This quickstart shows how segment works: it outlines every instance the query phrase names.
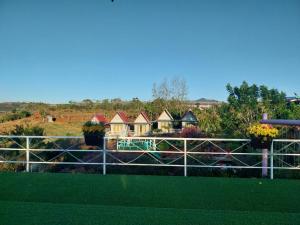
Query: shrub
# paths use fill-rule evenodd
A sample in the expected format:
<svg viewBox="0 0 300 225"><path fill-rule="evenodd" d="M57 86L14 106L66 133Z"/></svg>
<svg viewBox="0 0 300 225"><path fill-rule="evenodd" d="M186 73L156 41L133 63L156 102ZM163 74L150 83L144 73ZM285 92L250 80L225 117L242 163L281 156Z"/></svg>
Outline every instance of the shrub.
<svg viewBox="0 0 300 225"><path fill-rule="evenodd" d="M91 122L92 121L89 121L85 123L82 128L82 133L83 131L84 135L94 135L92 134L97 135L95 134L104 136L105 134L105 124L103 123L96 124Z"/></svg>
<svg viewBox="0 0 300 225"><path fill-rule="evenodd" d="M89 121L85 123L82 128L83 134L84 134L85 142L87 145L103 147L103 138L105 135L105 124L103 123L96 124Z"/></svg>
<svg viewBox="0 0 300 225"><path fill-rule="evenodd" d="M21 125L16 125L14 130L10 133L11 135L22 136L22 135L29 136L43 136L44 134L44 129L41 127L37 126Z"/></svg>
<svg viewBox="0 0 300 225"><path fill-rule="evenodd" d="M250 136L261 137L266 137L275 138L278 134L279 133L278 129L274 128L270 125L266 124L254 124L248 128L248 132Z"/></svg>
<svg viewBox="0 0 300 225"><path fill-rule="evenodd" d="M0 122L4 122L16 120L29 117L31 116L31 113L27 111L22 111L16 112L18 111L13 111L12 113L8 113L4 115L0 118Z"/></svg>
<svg viewBox="0 0 300 225"><path fill-rule="evenodd" d="M202 135L202 133L201 133L199 128L194 126L190 127L188 127L183 129L181 133L181 137L186 138L200 138Z"/></svg>
<svg viewBox="0 0 300 225"><path fill-rule="evenodd" d="M274 139L278 134L279 133L278 129L274 128L270 125L264 124L254 124L248 128L248 133L251 139L251 143L250 143L252 147L257 149L257 148L261 149L270 148L273 137Z"/></svg>

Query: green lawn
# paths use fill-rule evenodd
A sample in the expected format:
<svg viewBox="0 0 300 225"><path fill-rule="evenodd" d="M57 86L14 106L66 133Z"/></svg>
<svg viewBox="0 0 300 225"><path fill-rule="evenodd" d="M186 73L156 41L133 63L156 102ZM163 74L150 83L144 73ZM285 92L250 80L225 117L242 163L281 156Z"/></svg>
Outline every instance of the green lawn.
<svg viewBox="0 0 300 225"><path fill-rule="evenodd" d="M14 224L19 225L25 224L32 225L107 224L136 224L140 225L147 224L163 224L182 225L186 224L225 225L249 225L262 224L269 225L284 224L295 225L300 224L300 180L269 180L226 178L178 177L140 176L109 176L78 174L50 174L0 173L0 225Z"/></svg>

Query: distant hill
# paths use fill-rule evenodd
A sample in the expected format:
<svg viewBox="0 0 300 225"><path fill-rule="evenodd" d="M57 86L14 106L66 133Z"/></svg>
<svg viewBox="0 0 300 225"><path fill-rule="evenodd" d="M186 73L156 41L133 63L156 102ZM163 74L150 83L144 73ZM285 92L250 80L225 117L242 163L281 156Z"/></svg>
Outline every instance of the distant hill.
<svg viewBox="0 0 300 225"><path fill-rule="evenodd" d="M201 98L196 100L191 100L188 102L195 103L218 103L222 102L214 99Z"/></svg>
<svg viewBox="0 0 300 225"><path fill-rule="evenodd" d="M220 102L218 100L212 99L201 98L195 101L199 101L206 102L204 101L209 102Z"/></svg>

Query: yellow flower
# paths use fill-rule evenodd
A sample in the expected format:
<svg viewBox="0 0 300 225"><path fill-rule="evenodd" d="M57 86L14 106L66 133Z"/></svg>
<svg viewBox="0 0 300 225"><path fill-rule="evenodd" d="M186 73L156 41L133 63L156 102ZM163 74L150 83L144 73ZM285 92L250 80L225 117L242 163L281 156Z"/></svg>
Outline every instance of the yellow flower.
<svg viewBox="0 0 300 225"><path fill-rule="evenodd" d="M248 133L256 137L262 136L263 137L271 137L273 138L277 136L279 132L278 129L272 127L272 126L265 124L254 124L248 128Z"/></svg>

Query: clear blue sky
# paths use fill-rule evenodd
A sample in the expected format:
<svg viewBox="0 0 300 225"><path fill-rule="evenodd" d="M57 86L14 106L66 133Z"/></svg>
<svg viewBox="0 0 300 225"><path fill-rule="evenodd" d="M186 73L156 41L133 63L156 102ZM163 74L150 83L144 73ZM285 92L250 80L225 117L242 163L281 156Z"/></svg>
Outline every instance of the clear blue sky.
<svg viewBox="0 0 300 225"><path fill-rule="evenodd" d="M227 95L225 88L227 82L238 85L244 80L250 83L264 84L284 91L289 95L300 94L300 0L294 0L179 0L115 0L113 3L109 0L0 0L0 101L35 101L62 102L71 100L112 98L119 97L126 99L137 97L146 100L151 99L152 83L162 81L164 77L180 76L185 78L189 87L189 99L195 99L202 97L225 100Z"/></svg>

